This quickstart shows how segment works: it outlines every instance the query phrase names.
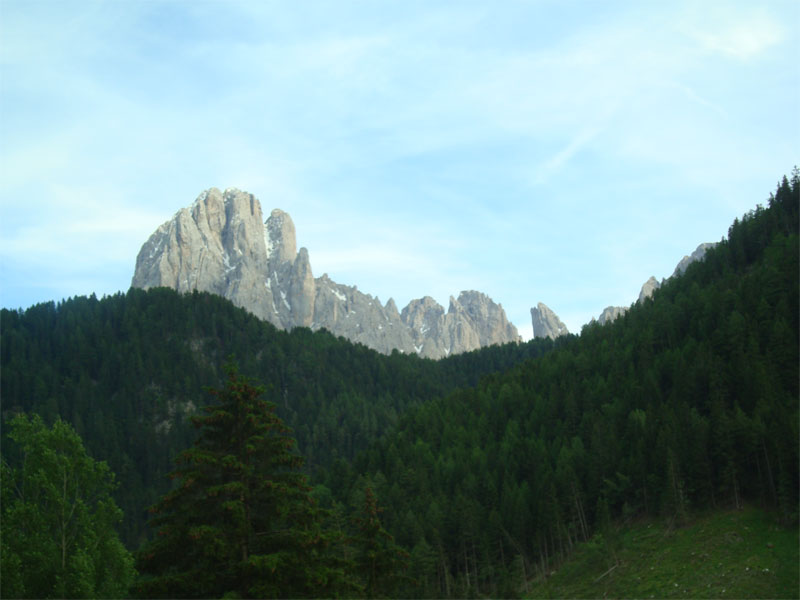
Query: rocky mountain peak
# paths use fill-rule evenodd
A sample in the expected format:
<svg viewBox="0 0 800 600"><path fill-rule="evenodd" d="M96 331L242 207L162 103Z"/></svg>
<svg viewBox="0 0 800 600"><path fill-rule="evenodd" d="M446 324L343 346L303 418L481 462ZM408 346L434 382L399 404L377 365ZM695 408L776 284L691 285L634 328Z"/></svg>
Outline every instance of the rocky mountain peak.
<svg viewBox="0 0 800 600"><path fill-rule="evenodd" d="M457 300L457 304L462 307L472 316L483 314L487 314L491 304L496 306L487 295L475 290L467 290L460 292Z"/></svg>
<svg viewBox="0 0 800 600"><path fill-rule="evenodd" d="M466 313L475 325L479 338L480 346L502 343L509 339L520 339L517 329L507 319L501 304L496 303L484 293L473 290L468 290L460 293L456 302Z"/></svg>
<svg viewBox="0 0 800 600"><path fill-rule="evenodd" d="M402 322L416 331L424 333L430 330L437 325L444 314L444 309L431 296L424 296L423 298L410 301L408 305L403 309L400 315Z"/></svg>
<svg viewBox="0 0 800 600"><path fill-rule="evenodd" d="M294 261L297 251L296 236L296 232L294 224L289 214L279 209L273 209L265 224L265 239L267 246L267 254L272 265L276 266L281 263Z"/></svg>
<svg viewBox="0 0 800 600"><path fill-rule="evenodd" d="M646 298L650 298L656 290L660 288L661 285L655 277L651 276L643 285L640 291L638 301L643 302Z"/></svg>
<svg viewBox="0 0 800 600"><path fill-rule="evenodd" d="M715 243L702 243L689 255L685 255L676 266L671 277L682 275L690 264L703 259L707 251L715 246ZM613 306L609 306L604 309L598 319L598 322L602 325L613 321L627 311L629 307ZM638 302L642 302L647 298L651 297L655 291L663 285L664 281L660 282L654 277L651 276L643 285L638 298Z"/></svg>
<svg viewBox="0 0 800 600"><path fill-rule="evenodd" d="M424 357L437 358L491 344L520 340L515 327L508 322L502 307L480 292L462 292L457 300L451 298L451 309L448 313L429 296L413 301L400 313L391 298L383 307L378 299L359 291L357 287L338 284L325 275L314 279L307 249L297 247L295 226L289 214L275 208L264 223L260 202L251 194L230 187L223 192L216 188L210 188L198 196L191 207L179 210L171 220L161 225L144 244L137 257L132 286L142 288L165 286L184 292L195 290L208 291L225 297L259 317L285 329L301 326L327 330L385 353L395 350L417 353Z"/></svg>
<svg viewBox="0 0 800 600"><path fill-rule="evenodd" d="M396 314L400 318L400 313L395 302L393 298L389 298L385 306L386 312L392 314Z"/></svg>
<svg viewBox="0 0 800 600"><path fill-rule="evenodd" d="M533 338L544 338L548 337L554 339L558 337L569 333L567 327L549 307L543 303L539 302L535 308L531 308L531 313L533 333Z"/></svg>
<svg viewBox="0 0 800 600"><path fill-rule="evenodd" d="M707 251L717 245L714 243L701 243L692 253L691 255L685 255L677 265L672 275L674 277L685 272L689 265L692 263L703 259Z"/></svg>
<svg viewBox="0 0 800 600"><path fill-rule="evenodd" d="M627 311L627 307L613 306L607 306L602 312L598 318L598 322L602 325L608 322L614 321L617 318L622 315Z"/></svg>

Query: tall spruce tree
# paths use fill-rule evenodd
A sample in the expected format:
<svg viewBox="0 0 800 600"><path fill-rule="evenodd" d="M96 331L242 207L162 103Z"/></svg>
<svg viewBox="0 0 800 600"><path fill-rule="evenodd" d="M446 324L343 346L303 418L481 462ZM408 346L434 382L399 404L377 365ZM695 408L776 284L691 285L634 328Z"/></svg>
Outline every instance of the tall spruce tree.
<svg viewBox="0 0 800 600"><path fill-rule="evenodd" d="M390 597L399 583L409 579L403 574L408 568L409 554L395 543L393 536L384 529L379 516L382 509L378 507L376 496L371 486L367 485L364 491L363 507L361 513L354 515L352 519L355 532L350 541L355 552L355 570L364 588L363 591L367 598Z"/></svg>
<svg viewBox="0 0 800 600"><path fill-rule="evenodd" d="M289 430L275 413L275 405L261 398L265 390L239 375L235 367L230 363L226 364L227 382L223 389L210 391L218 400L205 408L207 415L192 418L201 431L193 447L181 454L171 475L178 484L151 509L155 515L150 524L158 529L155 539L139 553L139 566L144 576L138 586L138 593L148 597L290 597L331 596L345 590L345 573L330 552L335 535L322 529L320 515L301 469L303 458L294 452L295 442Z"/></svg>

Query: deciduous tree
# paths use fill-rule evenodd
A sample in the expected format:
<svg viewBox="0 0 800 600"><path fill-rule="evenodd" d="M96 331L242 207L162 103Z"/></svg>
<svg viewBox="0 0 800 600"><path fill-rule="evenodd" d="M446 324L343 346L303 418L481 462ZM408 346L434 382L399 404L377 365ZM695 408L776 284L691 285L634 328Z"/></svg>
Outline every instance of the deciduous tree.
<svg viewBox="0 0 800 600"><path fill-rule="evenodd" d="M122 512L110 497L115 485L113 474L105 463L96 461L87 454L81 439L69 424L58 419L50 429L38 415L19 415L11 422L9 437L17 445L18 459L13 466L4 458L2 462L2 548L0 552L0 573L3 597L62 598L84 597L107 598L126 597L134 575L133 558L120 542L115 527L122 517Z"/></svg>

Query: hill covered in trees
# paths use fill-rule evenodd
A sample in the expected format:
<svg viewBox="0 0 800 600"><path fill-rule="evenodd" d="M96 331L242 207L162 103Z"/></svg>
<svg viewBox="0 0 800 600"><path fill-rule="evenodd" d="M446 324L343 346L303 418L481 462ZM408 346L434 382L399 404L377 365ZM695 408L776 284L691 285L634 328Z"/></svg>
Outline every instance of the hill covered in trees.
<svg viewBox="0 0 800 600"><path fill-rule="evenodd" d="M798 198L800 183L796 169L790 183L785 177L766 207L760 206L732 224L728 239L644 301L610 325L591 324L561 347L502 374L487 376L475 387L459 391L408 412L393 432L356 459L353 474L368 474L386 508L386 525L411 552L416 576L425 585L423 595L505 595L519 589L527 577L546 573L579 542L586 541L616 518L658 514L680 524L692 508L740 506L747 500L776 508L784 524L798 521ZM329 481L336 495L345 496L346 477Z"/></svg>
<svg viewBox="0 0 800 600"><path fill-rule="evenodd" d="M357 453L382 436L407 409L477 382L483 374L505 369L523 360L543 354L554 346L549 340L492 347L436 361L398 353L387 356L323 331L313 332L305 327L283 332L220 297L206 293L179 294L168 288L137 290L100 299L93 296L40 304L23 311L2 310L1 383L3 419L19 412L38 413L49 423L60 417L73 425L93 456L107 461L121 483L116 498L125 515L122 538L134 548L147 537L145 509L170 487L166 477L176 454L190 445L197 434L189 420L209 398L203 389L223 382L222 363L233 354L243 373L263 382L280 415L293 430L311 473L350 463ZM4 453L13 452L13 444L4 444Z"/></svg>
<svg viewBox="0 0 800 600"><path fill-rule="evenodd" d="M144 510L173 488L166 477L175 457L198 439L190 420L209 400L202 388L222 384L222 362L234 354L242 373L262 381L278 415L293 429L317 501L332 523L359 523L355 507L367 505L376 536L384 528L408 553L407 570L379 593L422 597L507 596L523 593L530 577L545 576L580 543L593 540L614 554L613 521L654 515L678 526L693 510L756 503L773 510L784 524L798 521L798 201L800 178L796 169L762 205L734 222L725 241L611 325L587 325L579 336L494 347L434 362L396 353L387 357L324 332L279 331L219 297L197 293L182 296L165 288L37 305L25 311L2 311L2 407L4 423L17 412L38 413L49 424L59 416L72 424L94 458L107 461L120 483L114 497L125 514L121 538L134 550L148 540ZM20 449L4 438L2 458L10 464L18 462Z"/></svg>

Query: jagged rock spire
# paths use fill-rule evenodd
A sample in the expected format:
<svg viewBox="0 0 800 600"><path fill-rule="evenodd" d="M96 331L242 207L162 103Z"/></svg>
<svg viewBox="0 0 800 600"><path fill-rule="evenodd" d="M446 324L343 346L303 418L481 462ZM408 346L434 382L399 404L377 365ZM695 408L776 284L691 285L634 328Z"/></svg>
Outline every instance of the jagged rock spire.
<svg viewBox="0 0 800 600"><path fill-rule="evenodd" d="M531 308L532 325L534 338L544 338L548 337L554 339L558 337L569 333L567 327L551 309L543 303L539 302L535 308Z"/></svg>

